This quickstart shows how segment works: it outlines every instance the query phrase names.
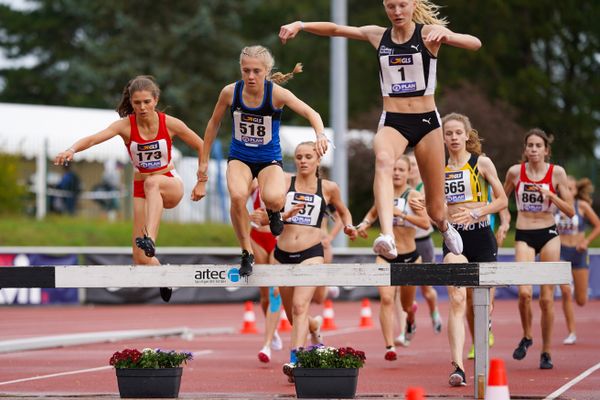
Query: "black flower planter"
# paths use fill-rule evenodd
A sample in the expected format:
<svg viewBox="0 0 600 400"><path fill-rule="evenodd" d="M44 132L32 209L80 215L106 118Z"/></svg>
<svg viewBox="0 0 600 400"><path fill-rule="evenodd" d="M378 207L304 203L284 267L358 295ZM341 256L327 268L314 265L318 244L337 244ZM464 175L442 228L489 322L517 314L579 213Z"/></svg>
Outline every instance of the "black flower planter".
<svg viewBox="0 0 600 400"><path fill-rule="evenodd" d="M293 369L296 392L298 398L354 398L356 393L359 368L301 368L297 367Z"/></svg>
<svg viewBox="0 0 600 400"><path fill-rule="evenodd" d="M140 368L126 368L116 369L119 392L121 398L176 398L178 397L183 367L175 368L148 369Z"/></svg>

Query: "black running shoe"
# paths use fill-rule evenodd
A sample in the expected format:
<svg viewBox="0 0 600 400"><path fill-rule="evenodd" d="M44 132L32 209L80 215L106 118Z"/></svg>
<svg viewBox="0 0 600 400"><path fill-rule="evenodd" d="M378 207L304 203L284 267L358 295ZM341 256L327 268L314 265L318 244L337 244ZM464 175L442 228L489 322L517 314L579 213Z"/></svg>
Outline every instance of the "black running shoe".
<svg viewBox="0 0 600 400"><path fill-rule="evenodd" d="M282 232L284 228L284 224L281 215L280 211L274 212L270 210L266 210L269 218L269 225L271 233L275 236L279 236Z"/></svg>
<svg viewBox="0 0 600 400"><path fill-rule="evenodd" d="M294 383L294 378L293 371L296 366L295 364L290 362L291 363L286 363L284 364L282 369L284 374L288 377L288 382L290 383Z"/></svg>
<svg viewBox="0 0 600 400"><path fill-rule="evenodd" d="M165 287L161 287L160 290L160 295L163 301L165 302L169 302L170 299L172 294L172 288Z"/></svg>
<svg viewBox="0 0 600 400"><path fill-rule="evenodd" d="M553 365L550 354L546 352L542 352L540 358L540 369L552 369Z"/></svg>
<svg viewBox="0 0 600 400"><path fill-rule="evenodd" d="M246 277L251 276L254 263L254 256L247 251L248 250L243 250L242 252L241 261L241 265L239 271L240 276L242 277Z"/></svg>
<svg viewBox="0 0 600 400"><path fill-rule="evenodd" d="M522 360L526 355L528 347L530 347L533 343L532 339L528 339L524 337L523 337L519 343L518 347L514 350L513 354L513 358L516 360Z"/></svg>
<svg viewBox="0 0 600 400"><path fill-rule="evenodd" d="M452 364L455 368L455 370L450 374L449 378L449 382L450 386L457 387L462 386L466 386L466 379L465 372L454 362L452 362Z"/></svg>
<svg viewBox="0 0 600 400"><path fill-rule="evenodd" d="M150 257L154 257L155 253L155 244L149 236L145 235L142 237L138 237L135 239L136 245L139 248L143 250L145 255L150 258Z"/></svg>

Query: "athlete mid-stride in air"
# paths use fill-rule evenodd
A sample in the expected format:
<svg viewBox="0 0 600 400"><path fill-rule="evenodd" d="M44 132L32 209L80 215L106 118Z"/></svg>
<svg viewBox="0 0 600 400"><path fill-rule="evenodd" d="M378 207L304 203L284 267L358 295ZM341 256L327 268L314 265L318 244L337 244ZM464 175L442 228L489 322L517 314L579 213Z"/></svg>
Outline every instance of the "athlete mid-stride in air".
<svg viewBox="0 0 600 400"><path fill-rule="evenodd" d="M425 186L427 213L443 235L445 244L452 253L460 254L463 248L461 237L447 221L444 202L444 146L440 119L435 105L434 94L436 83L437 54L442 44L473 50L481 48L481 41L474 36L456 33L445 27L447 20L438 18L438 6L427 0L383 0L383 7L392 26L387 28L373 25L358 27L338 25L330 22L305 22L297 21L280 27L279 37L284 44L302 31L322 36L338 36L368 42L377 49L380 71L380 80L384 111L381 117L379 129L374 140L375 163L374 196L382 233L374 242L373 249L377 254L389 259L397 257L393 229L393 171L395 162L408 146L413 148Z"/></svg>
<svg viewBox="0 0 600 400"><path fill-rule="evenodd" d="M246 205L251 189L253 179L257 178L261 198L269 215L271 233L278 237L284 229L280 211L285 203L286 190L284 173L282 167L282 154L280 145L279 128L283 107L287 106L310 122L316 134L315 150L319 157L327 151L328 141L324 133L324 126L319 114L290 91L280 86L302 70L299 63L291 74L273 73L274 61L272 55L265 47L257 45L243 48L240 55L240 66L242 79L223 87L205 131L205 145L198 173L198 180L203 183L204 194L211 148L225 113L229 107L233 123L230 152L228 159L227 176L227 183L231 201L230 211L233 227L242 250L240 274L243 278L251 275L254 262L250 233L250 218Z"/></svg>

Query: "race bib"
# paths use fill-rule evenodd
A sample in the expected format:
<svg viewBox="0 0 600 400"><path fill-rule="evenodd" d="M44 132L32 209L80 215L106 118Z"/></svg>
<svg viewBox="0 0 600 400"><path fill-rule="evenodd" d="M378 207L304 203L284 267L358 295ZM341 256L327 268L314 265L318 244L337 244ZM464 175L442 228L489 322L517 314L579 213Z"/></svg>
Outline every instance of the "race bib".
<svg viewBox="0 0 600 400"><path fill-rule="evenodd" d="M404 212L406 209L406 199L402 197L398 197L400 198L394 198L394 205L395 211ZM405 220L398 216L394 216L393 219L393 226L405 226Z"/></svg>
<svg viewBox="0 0 600 400"><path fill-rule="evenodd" d="M234 136L236 140L243 142L246 146L253 147L258 147L268 144L272 139L272 116L267 116L255 115L235 110L233 114L234 126Z"/></svg>
<svg viewBox="0 0 600 400"><path fill-rule="evenodd" d="M135 167L148 170L160 169L165 167L169 164L168 155L168 146L166 140L160 138L160 140L144 143L131 142L130 149L132 160Z"/></svg>
<svg viewBox="0 0 600 400"><path fill-rule="evenodd" d="M426 89L422 57L422 53L413 53L415 54L395 55L390 55L380 56L380 61L382 76L382 89L389 95L410 93L424 90Z"/></svg>
<svg viewBox="0 0 600 400"><path fill-rule="evenodd" d="M473 200L473 193L471 185L471 172L468 170L461 170L457 171L451 171L445 172L445 190L446 202L449 204L460 203Z"/></svg>
<svg viewBox="0 0 600 400"><path fill-rule="evenodd" d="M521 205L520 211L537 212L541 212L545 211L548 207L542 193L537 190L537 186L538 186L547 190L550 190L548 184L539 184L523 183L519 194L519 198Z"/></svg>
<svg viewBox="0 0 600 400"><path fill-rule="evenodd" d="M316 226L318 221L319 215L321 208L322 198L314 194L308 194L296 192L288 192L286 199L286 203L284 208L284 212L288 212L297 204L304 204L304 208L300 210L297 214L288 219L287 222L299 225Z"/></svg>

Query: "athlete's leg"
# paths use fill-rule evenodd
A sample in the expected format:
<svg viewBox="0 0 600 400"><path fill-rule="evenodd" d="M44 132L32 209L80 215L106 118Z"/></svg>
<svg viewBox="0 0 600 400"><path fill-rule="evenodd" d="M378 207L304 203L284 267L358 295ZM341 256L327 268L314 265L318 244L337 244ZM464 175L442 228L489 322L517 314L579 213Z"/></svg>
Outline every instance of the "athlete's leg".
<svg viewBox="0 0 600 400"><path fill-rule="evenodd" d="M249 167L240 161L233 160L228 163L227 174L227 184L231 202L230 213L234 230L239 243L242 249L251 253L252 249L250 237L250 225L249 214L246 205L250 193L250 187L252 179L252 175Z"/></svg>
<svg viewBox="0 0 600 400"><path fill-rule="evenodd" d="M452 361L464 371L463 357L463 353L465 338L464 320L466 308L466 288L462 287L447 286L450 306L448 321L448 336ZM464 263L469 261L462 255L455 255L449 252L444 258L444 263Z"/></svg>
<svg viewBox="0 0 600 400"><path fill-rule="evenodd" d="M137 265L159 265L160 263L156 257L147 257L142 249L136 246L136 238L143 237L145 233L146 221L146 202L145 198L133 197L133 221L132 244L132 249L133 263Z"/></svg>
<svg viewBox="0 0 600 400"><path fill-rule="evenodd" d="M519 299L518 304L523 333L523 337L530 339L532 338L532 310L531 306L532 298L532 285L523 285L518 288ZM535 261L535 250L527 245L525 242L517 241L515 244L515 260L518 262L531 262Z"/></svg>
<svg viewBox="0 0 600 400"><path fill-rule="evenodd" d="M382 127L375 136L373 146L375 157L375 173L373 189L374 191L375 203L377 210L382 234L393 236L392 222L393 220L393 169L396 159L403 154L409 142L397 131L390 127Z"/></svg>
<svg viewBox="0 0 600 400"><path fill-rule="evenodd" d="M542 348L542 352L550 353L551 345L551 338L553 329L554 315L554 285L541 285L540 301L540 306L542 313L541 319L542 337L543 341ZM540 253L540 261L556 261L560 260L560 237L555 237L544 245Z"/></svg>
<svg viewBox="0 0 600 400"><path fill-rule="evenodd" d="M589 268L574 268L572 271L574 284L575 300L579 306L583 306L587 303L588 297L589 273Z"/></svg>
<svg viewBox="0 0 600 400"><path fill-rule="evenodd" d="M285 186L285 176L281 167L277 165L273 165L265 168L260 171L257 178L262 201L263 201L267 209L273 211L279 211L285 206L285 198L287 190Z"/></svg>
<svg viewBox="0 0 600 400"><path fill-rule="evenodd" d="M146 198L146 228L149 237L156 241L163 209L167 209L175 207L181 200L183 196L183 184L180 178L170 177L163 175L151 175L146 178L144 182L144 190Z"/></svg>

